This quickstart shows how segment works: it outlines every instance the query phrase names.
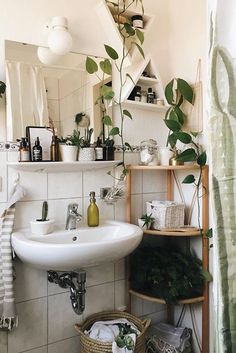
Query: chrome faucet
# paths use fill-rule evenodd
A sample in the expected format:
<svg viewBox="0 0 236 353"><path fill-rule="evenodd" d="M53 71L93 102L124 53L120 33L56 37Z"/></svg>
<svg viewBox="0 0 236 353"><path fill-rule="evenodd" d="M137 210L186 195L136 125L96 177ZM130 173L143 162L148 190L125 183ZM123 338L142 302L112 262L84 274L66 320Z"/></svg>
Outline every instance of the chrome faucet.
<svg viewBox="0 0 236 353"><path fill-rule="evenodd" d="M68 230L76 229L76 223L82 220L82 215L78 213L78 204L76 203L72 203L68 205L67 214L66 225L65 229Z"/></svg>

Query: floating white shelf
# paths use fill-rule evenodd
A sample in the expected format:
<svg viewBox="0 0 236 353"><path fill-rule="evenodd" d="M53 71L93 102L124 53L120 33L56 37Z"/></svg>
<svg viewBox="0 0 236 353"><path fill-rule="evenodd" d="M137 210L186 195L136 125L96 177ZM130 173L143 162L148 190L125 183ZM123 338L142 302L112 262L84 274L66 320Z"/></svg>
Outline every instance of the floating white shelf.
<svg viewBox="0 0 236 353"><path fill-rule="evenodd" d="M127 106L134 109L140 109L148 111L161 112L166 112L168 108L167 106L159 106L155 104L139 102L130 100L125 100L123 103L123 105Z"/></svg>
<svg viewBox="0 0 236 353"><path fill-rule="evenodd" d="M155 78L145 77L146 76L141 76L138 81L137 83L142 86L151 86L155 85L159 83L159 80Z"/></svg>
<svg viewBox="0 0 236 353"><path fill-rule="evenodd" d="M78 161L76 162L9 162L6 164L10 167L15 169L19 171L30 172L53 173L73 172L77 172L91 170L95 170L105 168L111 168L121 161L90 161L86 162Z"/></svg>

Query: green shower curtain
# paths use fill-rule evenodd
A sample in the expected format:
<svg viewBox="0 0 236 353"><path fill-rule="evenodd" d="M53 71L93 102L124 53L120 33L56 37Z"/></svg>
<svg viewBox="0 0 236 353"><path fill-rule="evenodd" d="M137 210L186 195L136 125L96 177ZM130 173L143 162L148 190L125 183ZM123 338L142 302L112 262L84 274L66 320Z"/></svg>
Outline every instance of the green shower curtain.
<svg viewBox="0 0 236 353"><path fill-rule="evenodd" d="M215 314L215 348L215 353L236 353L236 207L236 88L236 0L214 0L214 9L211 15L211 36L211 117L210 121L211 169L212 200L213 208L214 244L214 283L213 290Z"/></svg>

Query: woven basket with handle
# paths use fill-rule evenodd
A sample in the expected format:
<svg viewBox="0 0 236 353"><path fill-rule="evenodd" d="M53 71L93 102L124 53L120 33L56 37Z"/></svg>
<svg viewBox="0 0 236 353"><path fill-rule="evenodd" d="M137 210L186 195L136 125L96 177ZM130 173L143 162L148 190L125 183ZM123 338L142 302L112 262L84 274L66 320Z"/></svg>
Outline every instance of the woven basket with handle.
<svg viewBox="0 0 236 353"><path fill-rule="evenodd" d="M96 321L104 321L113 320L117 319L124 318L128 320L134 324L138 329L140 333L137 337L134 353L145 353L145 346L146 342L145 339L145 335L146 331L150 324L151 320L149 319L145 320L141 320L138 318L128 313L124 312L101 312L88 317L81 325L77 324L75 325L75 329L80 333L81 337L81 353L112 353L112 343L106 343L95 340L84 334L84 331L89 329Z"/></svg>

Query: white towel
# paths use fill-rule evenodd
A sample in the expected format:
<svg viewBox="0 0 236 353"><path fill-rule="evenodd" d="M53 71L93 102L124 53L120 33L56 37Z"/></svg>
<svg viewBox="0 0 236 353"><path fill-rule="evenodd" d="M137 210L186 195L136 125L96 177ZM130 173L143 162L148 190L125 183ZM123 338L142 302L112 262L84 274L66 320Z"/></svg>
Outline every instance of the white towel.
<svg viewBox="0 0 236 353"><path fill-rule="evenodd" d="M12 259L11 238L11 234L13 229L15 212L15 203L21 199L25 195L25 191L21 186L17 184L12 191L10 199L7 207L1 216L0 241L0 328L11 330L12 328L17 326L18 321L16 313L14 297L13 286L13 272Z"/></svg>
<svg viewBox="0 0 236 353"><path fill-rule="evenodd" d="M118 324L127 324L131 326L131 328L137 332L137 335L140 333L136 326L130 322L126 319L118 319L120 320L99 321L95 322L91 327L90 330L84 332L89 336L89 337L95 340L105 342L112 342L112 352L115 353L132 353L133 351L134 350L129 350L126 348L120 348L117 346L116 339L119 335L119 329ZM136 334L132 332L132 334L125 335L129 337L133 340L135 347L136 339Z"/></svg>

